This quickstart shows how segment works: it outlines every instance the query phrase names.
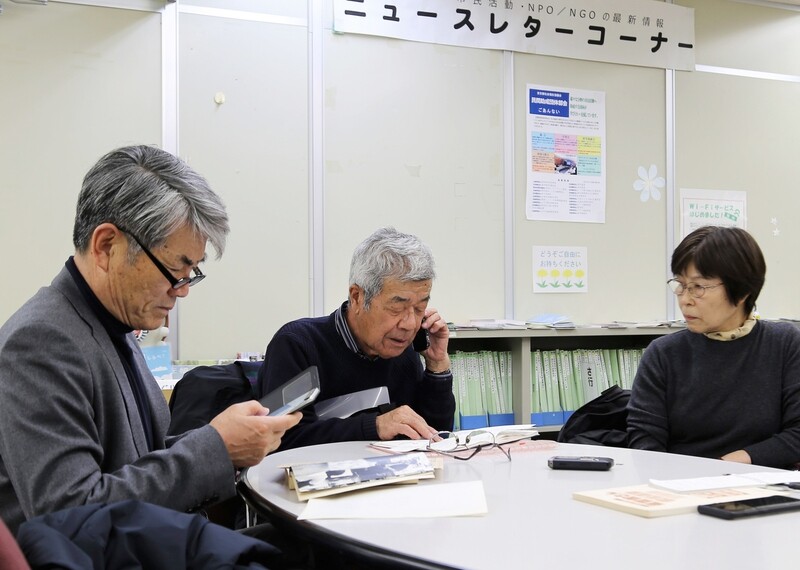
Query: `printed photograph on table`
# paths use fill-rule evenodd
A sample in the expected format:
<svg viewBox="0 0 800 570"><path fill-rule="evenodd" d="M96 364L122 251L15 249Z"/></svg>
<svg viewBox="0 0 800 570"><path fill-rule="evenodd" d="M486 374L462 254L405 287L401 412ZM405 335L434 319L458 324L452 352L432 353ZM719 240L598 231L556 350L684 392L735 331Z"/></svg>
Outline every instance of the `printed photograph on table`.
<svg viewBox="0 0 800 570"><path fill-rule="evenodd" d="M424 453L408 453L397 455L380 456L319 463L294 465L289 468L290 479L293 484L299 499L304 500L318 496L323 496L367 487L434 477L433 465Z"/></svg>

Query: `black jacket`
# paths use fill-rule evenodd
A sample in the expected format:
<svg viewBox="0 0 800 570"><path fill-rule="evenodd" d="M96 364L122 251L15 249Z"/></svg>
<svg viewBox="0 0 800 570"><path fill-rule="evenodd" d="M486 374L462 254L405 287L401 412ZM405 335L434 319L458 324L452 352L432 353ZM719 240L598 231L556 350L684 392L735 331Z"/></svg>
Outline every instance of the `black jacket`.
<svg viewBox="0 0 800 570"><path fill-rule="evenodd" d="M69 570L143 568L150 570L201 569L264 569L271 560L277 560L280 551L268 543L241 534L210 522L201 516L182 513L155 505L134 500L129 500L108 504L93 504L75 507L36 517L21 525L16 538L32 569L55 568Z"/></svg>

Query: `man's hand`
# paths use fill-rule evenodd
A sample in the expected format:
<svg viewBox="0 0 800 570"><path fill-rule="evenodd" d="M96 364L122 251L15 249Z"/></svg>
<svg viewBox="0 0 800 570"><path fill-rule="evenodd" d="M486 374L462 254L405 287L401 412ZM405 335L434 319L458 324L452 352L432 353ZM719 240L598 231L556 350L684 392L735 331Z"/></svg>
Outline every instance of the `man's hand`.
<svg viewBox="0 0 800 570"><path fill-rule="evenodd" d="M382 440L390 440L399 435L404 435L412 439L429 439L437 434L437 431L426 423L424 419L415 412L408 405L404 405L389 412L378 416L376 420L376 426L379 438Z"/></svg>
<svg viewBox="0 0 800 570"><path fill-rule="evenodd" d="M421 327L428 330L430 334L430 347L421 353L425 360L427 370L434 372L444 372L450 368L450 359L447 351L449 336L449 331L446 321L441 317L436 309L432 308L428 308Z"/></svg>
<svg viewBox="0 0 800 570"><path fill-rule="evenodd" d="M268 453L277 449L286 430L294 426L300 421L302 414L298 412L289 415L274 417L267 416L268 410L255 400L232 405L211 420L210 425L218 431L224 442L233 465L238 468L247 467L258 464Z"/></svg>
<svg viewBox="0 0 800 570"><path fill-rule="evenodd" d="M721 457L722 460L743 463L747 464L751 464L752 462L751 458L747 452L743 450L738 450L727 454Z"/></svg>

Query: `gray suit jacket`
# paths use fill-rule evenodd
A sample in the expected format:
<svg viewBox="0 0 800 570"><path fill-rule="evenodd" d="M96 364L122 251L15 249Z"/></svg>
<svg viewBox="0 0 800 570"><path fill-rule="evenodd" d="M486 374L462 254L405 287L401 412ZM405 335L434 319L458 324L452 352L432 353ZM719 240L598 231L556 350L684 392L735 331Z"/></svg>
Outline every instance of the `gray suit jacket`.
<svg viewBox="0 0 800 570"><path fill-rule="evenodd" d="M0 328L0 516L14 533L25 519L71 506L131 499L137 499L182 511L198 509L235 494L234 471L222 439L214 428L206 426L174 438L165 438L170 419L167 404L155 380L145 383L152 413L156 450L149 451L132 390L112 341L84 299L65 267L48 287L44 287ZM130 336L137 364L144 379L152 378L134 338Z"/></svg>

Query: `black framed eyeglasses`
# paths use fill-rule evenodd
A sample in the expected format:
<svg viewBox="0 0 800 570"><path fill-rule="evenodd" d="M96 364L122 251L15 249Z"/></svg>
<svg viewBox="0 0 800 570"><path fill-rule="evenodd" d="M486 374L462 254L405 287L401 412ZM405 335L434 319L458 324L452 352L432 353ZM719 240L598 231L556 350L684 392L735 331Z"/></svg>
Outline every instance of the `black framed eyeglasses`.
<svg viewBox="0 0 800 570"><path fill-rule="evenodd" d="M203 280L206 276L197 266L191 267L194 275L178 279L156 258L149 249L145 247L139 239L132 233L118 226L118 229L131 237L170 283L173 289L179 289L185 286L190 287Z"/></svg>
<svg viewBox="0 0 800 570"><path fill-rule="evenodd" d="M435 437L430 439L427 446L427 450L452 457L456 459L465 461L470 459L484 449L496 448L500 450L510 462L511 460L511 450L505 448L500 444L496 443L495 437L492 432L484 430L477 430L469 433L461 439L456 433L446 431L438 432Z"/></svg>
<svg viewBox="0 0 800 570"><path fill-rule="evenodd" d="M712 285L708 285L690 284L686 285L674 278L667 281L667 284L676 296L681 296L685 291L688 292L691 297L698 298L703 297L707 289L713 289L724 284L720 283Z"/></svg>

